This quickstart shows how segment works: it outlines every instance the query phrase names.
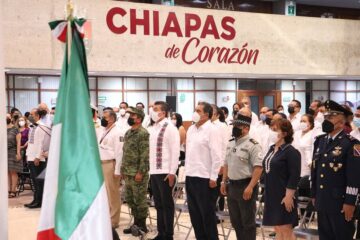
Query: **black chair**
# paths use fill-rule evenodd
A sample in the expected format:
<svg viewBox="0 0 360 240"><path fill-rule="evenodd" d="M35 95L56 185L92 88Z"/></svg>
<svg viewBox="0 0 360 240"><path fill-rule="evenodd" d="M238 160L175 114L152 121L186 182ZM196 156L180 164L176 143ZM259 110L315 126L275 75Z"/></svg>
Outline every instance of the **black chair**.
<svg viewBox="0 0 360 240"><path fill-rule="evenodd" d="M310 196L310 176L305 176L300 179L298 184L297 195L298 204L298 208L300 219L299 227L294 229L294 233L296 237L310 240L319 238L318 231L319 230L315 229L309 228L309 226L314 219L316 212L315 208L312 203Z"/></svg>

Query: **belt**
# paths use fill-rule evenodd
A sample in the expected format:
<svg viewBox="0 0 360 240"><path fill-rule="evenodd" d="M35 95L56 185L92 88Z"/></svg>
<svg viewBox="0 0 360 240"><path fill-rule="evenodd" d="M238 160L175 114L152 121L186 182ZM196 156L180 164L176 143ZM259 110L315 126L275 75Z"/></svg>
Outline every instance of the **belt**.
<svg viewBox="0 0 360 240"><path fill-rule="evenodd" d="M113 160L101 160L102 165L103 164L113 163L116 161L112 159Z"/></svg>
<svg viewBox="0 0 360 240"><path fill-rule="evenodd" d="M249 183L251 180L251 178L245 178L247 179L233 180L229 179L229 183L232 184L242 184Z"/></svg>

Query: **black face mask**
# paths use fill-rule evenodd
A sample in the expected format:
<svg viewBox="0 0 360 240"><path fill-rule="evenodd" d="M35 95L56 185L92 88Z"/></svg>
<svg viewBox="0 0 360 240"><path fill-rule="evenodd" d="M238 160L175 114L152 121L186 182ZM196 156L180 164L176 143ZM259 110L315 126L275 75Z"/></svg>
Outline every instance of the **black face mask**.
<svg viewBox="0 0 360 240"><path fill-rule="evenodd" d="M35 122L35 118L34 120L33 116L29 116L28 119L33 125Z"/></svg>
<svg viewBox="0 0 360 240"><path fill-rule="evenodd" d="M334 125L331 121L325 119L323 123L322 124L322 131L326 133L330 133L334 131L335 126Z"/></svg>
<svg viewBox="0 0 360 240"><path fill-rule="evenodd" d="M6 118L6 122L8 126L11 122L11 119L10 118Z"/></svg>
<svg viewBox="0 0 360 240"><path fill-rule="evenodd" d="M233 116L236 116L238 112L238 110L234 110L233 112Z"/></svg>
<svg viewBox="0 0 360 240"><path fill-rule="evenodd" d="M270 126L272 119L270 118L266 118L265 123L269 126Z"/></svg>
<svg viewBox="0 0 360 240"><path fill-rule="evenodd" d="M101 121L101 126L105 127L105 129L108 125L108 121L104 118L102 118Z"/></svg>
<svg viewBox="0 0 360 240"><path fill-rule="evenodd" d="M40 117L41 118L47 115L47 111L45 110L38 110L38 113Z"/></svg>
<svg viewBox="0 0 360 240"><path fill-rule="evenodd" d="M308 113L309 114L313 116L315 115L315 110L314 110L311 108L309 108Z"/></svg>
<svg viewBox="0 0 360 240"><path fill-rule="evenodd" d="M133 118L129 117L127 121L127 122L129 126L133 126L135 124L135 120Z"/></svg>
<svg viewBox="0 0 360 240"><path fill-rule="evenodd" d="M17 119L18 121L19 115L15 114L14 116L13 114L13 118L16 123Z"/></svg>
<svg viewBox="0 0 360 240"><path fill-rule="evenodd" d="M293 114L295 112L295 108L290 106L289 108L288 106L288 112L289 114Z"/></svg>
<svg viewBox="0 0 360 240"><path fill-rule="evenodd" d="M241 129L237 127L233 127L232 132L232 136L236 138L239 138L242 134L242 129Z"/></svg>

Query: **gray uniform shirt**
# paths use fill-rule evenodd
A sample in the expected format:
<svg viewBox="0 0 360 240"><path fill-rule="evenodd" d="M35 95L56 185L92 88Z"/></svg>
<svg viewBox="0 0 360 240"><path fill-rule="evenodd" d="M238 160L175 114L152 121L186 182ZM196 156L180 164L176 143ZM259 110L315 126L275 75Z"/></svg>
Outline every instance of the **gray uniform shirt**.
<svg viewBox="0 0 360 240"><path fill-rule="evenodd" d="M228 167L228 175L229 179L233 180L237 180L244 179L253 177L252 176L254 166L262 166L263 157L262 154L262 149L260 145L255 140L251 138L247 135L239 139L229 142L227 148L227 152L225 160L225 163Z"/></svg>

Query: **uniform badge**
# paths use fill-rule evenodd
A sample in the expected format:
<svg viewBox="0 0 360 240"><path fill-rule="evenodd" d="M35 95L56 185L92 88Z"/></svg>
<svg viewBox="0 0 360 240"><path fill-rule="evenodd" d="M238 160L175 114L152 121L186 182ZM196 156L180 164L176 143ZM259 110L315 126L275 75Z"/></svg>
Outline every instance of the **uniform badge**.
<svg viewBox="0 0 360 240"><path fill-rule="evenodd" d="M360 157L360 144L355 144L353 147L353 155L356 157Z"/></svg>
<svg viewBox="0 0 360 240"><path fill-rule="evenodd" d="M331 168L335 171L333 172L337 172L340 168L341 169L343 165L342 163L335 163L331 162L332 163L329 163L330 168Z"/></svg>
<svg viewBox="0 0 360 240"><path fill-rule="evenodd" d="M338 156L341 155L342 151L341 152L342 147L338 146L334 148L336 149L332 151L332 153L334 156Z"/></svg>

